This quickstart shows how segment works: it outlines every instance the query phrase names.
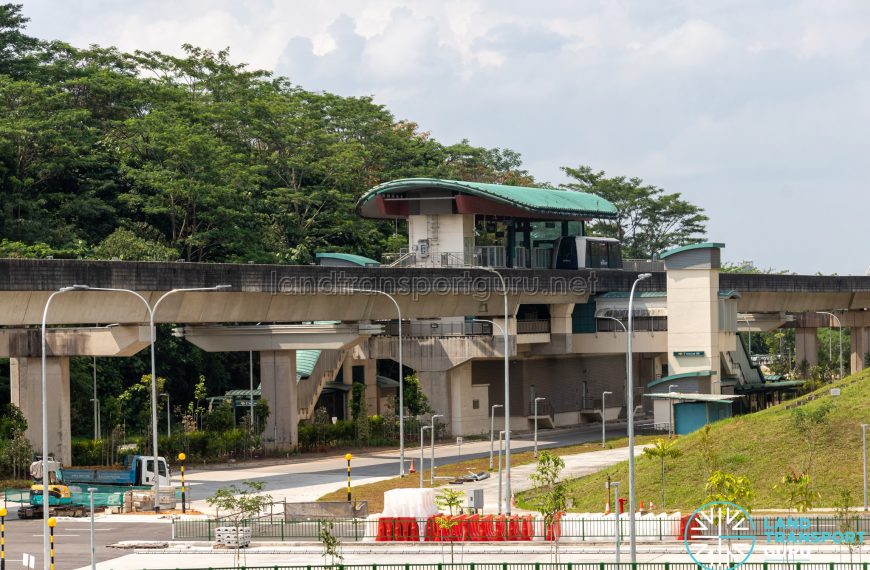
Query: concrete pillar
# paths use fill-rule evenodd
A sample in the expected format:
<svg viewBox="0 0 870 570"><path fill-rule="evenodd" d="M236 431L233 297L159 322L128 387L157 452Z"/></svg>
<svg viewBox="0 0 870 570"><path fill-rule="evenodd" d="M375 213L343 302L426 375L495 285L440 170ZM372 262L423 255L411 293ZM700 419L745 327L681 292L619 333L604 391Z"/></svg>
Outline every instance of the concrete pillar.
<svg viewBox="0 0 870 570"><path fill-rule="evenodd" d="M380 413L378 402L377 368L375 359L368 359L359 363L364 365L365 377L365 396L367 413L369 416Z"/></svg>
<svg viewBox="0 0 870 570"><path fill-rule="evenodd" d="M430 406L435 414L442 414L444 417L439 420L446 423L449 429L452 422L450 392L450 371L428 371L418 370L418 376L423 392L427 395Z"/></svg>
<svg viewBox="0 0 870 570"><path fill-rule="evenodd" d="M724 337L727 333L720 332L719 290L720 250L724 244L708 243L678 248L662 253L667 273L668 347L668 366L670 375L680 374L699 373L698 385L701 392L721 394L721 384L720 351L724 348ZM703 376L712 372L713 376Z"/></svg>
<svg viewBox="0 0 870 570"><path fill-rule="evenodd" d="M455 436L461 436L488 433L489 427L489 384L472 384L472 362L467 362L454 368L449 371L451 411L450 433Z"/></svg>
<svg viewBox="0 0 870 570"><path fill-rule="evenodd" d="M566 353L573 353L573 342L572 317L575 304L571 303L565 303L563 304L555 304L549 306L550 314L550 319L551 345L557 345L560 351Z"/></svg>
<svg viewBox="0 0 870 570"><path fill-rule="evenodd" d="M69 357L46 357L46 378L48 433L48 452L65 465L71 465L70 383L69 374ZM19 407L28 421L26 436L38 453L42 452L42 428L41 361L40 357L12 357L10 361L11 402Z"/></svg>
<svg viewBox="0 0 870 570"><path fill-rule="evenodd" d="M262 397L267 400L271 412L268 419L266 429L263 436L266 443L275 447L298 445L298 426L299 408L297 398L296 361L296 350L282 350L278 351L260 351L261 371Z"/></svg>
<svg viewBox="0 0 870 570"><path fill-rule="evenodd" d="M867 327L851 327L851 355L850 359L851 373L855 373L865 368L865 356L870 350L870 329Z"/></svg>
<svg viewBox="0 0 870 570"><path fill-rule="evenodd" d="M795 330L796 336L796 362L799 366L805 359L809 366L818 365L818 356L819 346L817 333L817 329L813 328L798 328Z"/></svg>

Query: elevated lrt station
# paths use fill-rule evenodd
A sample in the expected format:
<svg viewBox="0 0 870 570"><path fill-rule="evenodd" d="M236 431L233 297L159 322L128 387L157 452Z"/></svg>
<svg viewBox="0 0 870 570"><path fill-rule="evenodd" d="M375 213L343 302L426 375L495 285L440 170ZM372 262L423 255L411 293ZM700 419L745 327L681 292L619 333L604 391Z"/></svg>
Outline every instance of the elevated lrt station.
<svg viewBox="0 0 870 570"><path fill-rule="evenodd" d="M136 291L152 304L167 291L176 290L155 314L155 322L176 324L176 334L207 351L250 351L260 356L260 375L249 388L226 395L241 407L262 396L272 409L264 436L268 445L289 446L298 443L298 422L312 419L317 408L325 408L329 417L348 418L353 384L362 384L368 414L383 414L392 405L400 377L416 373L432 407L453 436L489 433L492 414L502 418L504 402L504 356L509 360L511 430L530 430L536 417L540 427L569 426L626 416L626 329L629 312L633 320L631 389L639 411L663 428L675 427L681 433L722 417L763 408L795 392L794 380L765 376L749 354L744 336L785 327L796 327L797 361L818 362L815 328L832 326L831 319L815 312L835 310L843 325L852 329L851 371L861 370L870 347L870 277L720 274L721 243L698 243L660 253L655 260L623 260L618 241L586 235L586 222L616 217L616 207L599 196L575 191L429 179L404 179L374 187L361 197L356 208L361 217L406 221L409 247L376 260L341 252L320 253L317 266L294 266L55 260L0 260L0 357L10 357L12 399L28 416L28 436L38 449L41 441L39 324L49 295L64 286L88 285L55 297L48 316L49 451L69 462L69 358L77 356L129 356L148 347L147 309L129 293L100 291L101 287ZM218 292L180 290L219 284L231 286ZM391 294L402 312L402 337L393 300L373 290ZM107 327L79 327L80 323L113 323ZM397 366L401 343L404 369ZM508 330L507 347L500 331Z"/></svg>

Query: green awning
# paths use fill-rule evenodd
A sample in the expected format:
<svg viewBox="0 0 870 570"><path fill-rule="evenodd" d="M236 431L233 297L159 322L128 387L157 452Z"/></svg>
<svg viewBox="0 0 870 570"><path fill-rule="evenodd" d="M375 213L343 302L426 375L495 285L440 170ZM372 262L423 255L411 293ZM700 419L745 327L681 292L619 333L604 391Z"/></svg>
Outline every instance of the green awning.
<svg viewBox="0 0 870 570"><path fill-rule="evenodd" d="M384 376L378 375L376 378L377 385L382 388L398 388L399 382L391 378Z"/></svg>
<svg viewBox="0 0 870 570"><path fill-rule="evenodd" d="M700 370L698 371L688 372L679 374L666 376L649 383L646 388L648 388L676 380L700 377L710 377L716 375L718 372L711 370Z"/></svg>
<svg viewBox="0 0 870 570"><path fill-rule="evenodd" d="M380 262L363 256L347 253L328 253L316 253L315 256L317 260L326 259L333 259L347 262L356 265L364 267L380 266Z"/></svg>

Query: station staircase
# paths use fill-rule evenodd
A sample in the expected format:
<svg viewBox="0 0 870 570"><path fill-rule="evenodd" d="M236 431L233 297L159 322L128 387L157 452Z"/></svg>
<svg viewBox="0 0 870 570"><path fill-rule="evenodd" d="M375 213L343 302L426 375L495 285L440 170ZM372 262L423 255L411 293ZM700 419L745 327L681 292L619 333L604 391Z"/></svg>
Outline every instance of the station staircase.
<svg viewBox="0 0 870 570"><path fill-rule="evenodd" d="M299 420L310 419L313 415L318 400L324 387L330 382L334 381L347 355L353 348L349 347L344 349L313 350L308 352L317 353L308 356L316 358L316 363L308 376L297 380L297 401L299 408Z"/></svg>
<svg viewBox="0 0 870 570"><path fill-rule="evenodd" d="M737 332L737 350L724 353L725 357L723 360L728 376L735 379L741 391L746 391L756 387L761 386L764 382L764 376L759 365L751 362L747 348L742 333Z"/></svg>

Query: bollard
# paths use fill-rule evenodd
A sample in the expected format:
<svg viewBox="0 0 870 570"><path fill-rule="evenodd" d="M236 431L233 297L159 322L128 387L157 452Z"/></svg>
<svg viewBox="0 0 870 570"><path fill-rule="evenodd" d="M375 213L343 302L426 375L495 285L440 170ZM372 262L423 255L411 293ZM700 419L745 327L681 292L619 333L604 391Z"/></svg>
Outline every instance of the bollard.
<svg viewBox="0 0 870 570"><path fill-rule="evenodd" d="M47 521L47 524L50 530L50 552L50 570L55 570L55 560L54 537L54 530L57 521L54 517L50 517Z"/></svg>
<svg viewBox="0 0 870 570"><path fill-rule="evenodd" d="M7 509L4 507L0 507L0 570L5 570L5 518L7 514Z"/></svg>
<svg viewBox="0 0 870 570"><path fill-rule="evenodd" d="M181 491L182 513L186 513L186 494L184 478L184 462L186 458L186 453L182 452L178 454L178 458L181 463L180 469L181 479Z"/></svg>
<svg viewBox="0 0 870 570"><path fill-rule="evenodd" d="M351 503L351 462L352 456L349 452L345 456L347 463L347 501Z"/></svg>

